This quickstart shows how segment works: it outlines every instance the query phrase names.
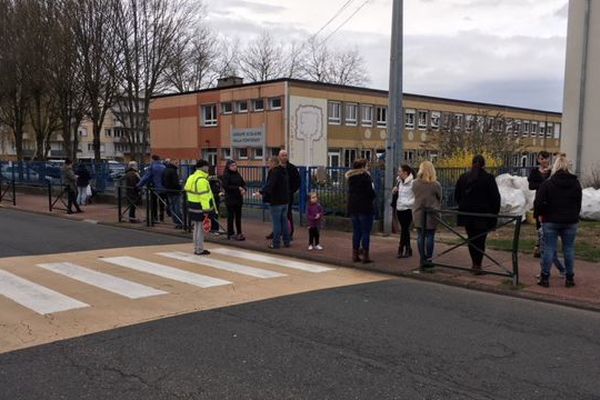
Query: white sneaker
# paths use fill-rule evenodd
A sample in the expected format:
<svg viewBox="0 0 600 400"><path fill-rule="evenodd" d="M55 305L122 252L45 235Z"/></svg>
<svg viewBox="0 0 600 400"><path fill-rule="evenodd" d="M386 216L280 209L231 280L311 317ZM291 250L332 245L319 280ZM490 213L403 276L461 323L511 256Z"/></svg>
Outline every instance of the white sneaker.
<svg viewBox="0 0 600 400"><path fill-rule="evenodd" d="M313 245L309 245L308 248L309 251L312 251L313 249Z"/></svg>
<svg viewBox="0 0 600 400"><path fill-rule="evenodd" d="M323 247L321 245L317 245L315 246L316 250L323 250Z"/></svg>

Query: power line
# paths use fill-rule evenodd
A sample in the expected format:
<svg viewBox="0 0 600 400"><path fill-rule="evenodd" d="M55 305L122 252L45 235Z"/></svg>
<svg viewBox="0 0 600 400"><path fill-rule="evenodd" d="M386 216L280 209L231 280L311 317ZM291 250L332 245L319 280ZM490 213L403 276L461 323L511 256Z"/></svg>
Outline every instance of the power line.
<svg viewBox="0 0 600 400"><path fill-rule="evenodd" d="M338 10L318 31L309 38L309 41L313 40L316 36L320 33L332 22L353 2L356 0L347 0Z"/></svg>
<svg viewBox="0 0 600 400"><path fill-rule="evenodd" d="M328 39L336 33L347 23L371 0L365 0L349 17L332 32L322 41L321 40L321 44L325 43Z"/></svg>

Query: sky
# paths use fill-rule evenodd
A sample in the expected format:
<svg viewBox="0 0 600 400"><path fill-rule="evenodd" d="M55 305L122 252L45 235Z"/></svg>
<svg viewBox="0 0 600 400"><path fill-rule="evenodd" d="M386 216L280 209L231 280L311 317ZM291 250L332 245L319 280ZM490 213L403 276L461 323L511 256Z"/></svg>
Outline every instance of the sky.
<svg viewBox="0 0 600 400"><path fill-rule="evenodd" d="M403 80L404 92L465 100L486 102L553 111L562 111L568 0L404 0ZM245 42L267 31L275 38L283 42L296 41L301 42L316 34L317 41L325 41L332 49L358 49L365 61L370 80L365 86L380 89L388 89L392 0L205 0L208 22L218 34ZM335 15L333 21L322 29Z"/></svg>

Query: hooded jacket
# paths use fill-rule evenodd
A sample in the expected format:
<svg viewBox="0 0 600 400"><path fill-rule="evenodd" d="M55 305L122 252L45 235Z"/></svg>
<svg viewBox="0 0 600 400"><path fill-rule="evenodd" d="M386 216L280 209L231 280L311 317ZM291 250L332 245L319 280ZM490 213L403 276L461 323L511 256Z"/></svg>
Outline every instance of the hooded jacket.
<svg viewBox="0 0 600 400"><path fill-rule="evenodd" d="M163 182L164 189L168 191L167 195L168 194L173 195L180 195L177 192L182 190L181 184L179 178L178 171L178 167L173 164L167 164L165 167L162 180Z"/></svg>
<svg viewBox="0 0 600 400"><path fill-rule="evenodd" d="M246 184L242 176L238 171L233 172L227 166L222 177L222 183L223 189L225 193L225 204L230 207L239 206L243 205L243 197L239 189L241 187L246 189Z"/></svg>
<svg viewBox="0 0 600 400"><path fill-rule="evenodd" d="M155 191L160 193L164 191L163 180L163 176L165 169L165 165L160 161L154 161L149 167L147 171L142 178L138 185L140 188L151 183L153 184Z"/></svg>
<svg viewBox="0 0 600 400"><path fill-rule="evenodd" d="M353 169L345 173L345 176L348 182L348 196L347 211L348 215L352 215L365 214L369 215L374 214L374 207L373 203L376 197L372 180L368 171L364 169Z"/></svg>
<svg viewBox="0 0 600 400"><path fill-rule="evenodd" d="M458 210L463 212L489 214L498 214L501 206L501 198L495 177L483 169L473 169L461 175L457 182L455 190L455 199L458 204ZM457 220L457 226L464 226L469 225L483 229L492 230L497 224L497 218L478 217L462 215L458 215Z"/></svg>
<svg viewBox="0 0 600 400"><path fill-rule="evenodd" d="M272 205L288 205L290 198L289 179L286 167L278 166L269 171L266 184L260 191L263 196L263 201Z"/></svg>
<svg viewBox="0 0 600 400"><path fill-rule="evenodd" d="M582 188L577 176L564 171L558 171L541 185L536 193L534 204L534 217L541 217L543 223L576 224L579 220L579 215L581 210L582 198Z"/></svg>

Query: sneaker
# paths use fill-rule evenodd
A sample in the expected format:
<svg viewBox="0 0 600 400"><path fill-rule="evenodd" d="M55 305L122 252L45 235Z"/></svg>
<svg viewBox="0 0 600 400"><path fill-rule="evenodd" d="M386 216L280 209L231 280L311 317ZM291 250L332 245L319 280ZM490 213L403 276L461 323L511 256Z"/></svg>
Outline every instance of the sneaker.
<svg viewBox="0 0 600 400"><path fill-rule="evenodd" d="M315 248L317 250L323 250L323 247L320 245L316 245Z"/></svg>
<svg viewBox="0 0 600 400"><path fill-rule="evenodd" d="M265 237L266 239L271 240L273 239L273 233L271 233Z"/></svg>
<svg viewBox="0 0 600 400"><path fill-rule="evenodd" d="M209 255L210 253L211 252L205 249L200 252L194 252L195 255Z"/></svg>
<svg viewBox="0 0 600 400"><path fill-rule="evenodd" d="M309 245L308 248L309 251L312 251L314 249L313 245Z"/></svg>
<svg viewBox="0 0 600 400"><path fill-rule="evenodd" d="M547 288L549 288L549 282L548 278L542 277L538 280L537 284L542 287Z"/></svg>
<svg viewBox="0 0 600 400"><path fill-rule="evenodd" d="M276 246L272 244L269 244L268 247L270 249L280 249L280 246Z"/></svg>
<svg viewBox="0 0 600 400"><path fill-rule="evenodd" d="M240 241L245 241L246 239L244 235L242 234L238 234L235 238L235 240Z"/></svg>

